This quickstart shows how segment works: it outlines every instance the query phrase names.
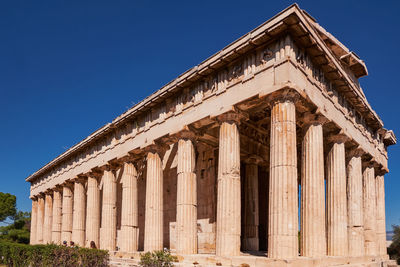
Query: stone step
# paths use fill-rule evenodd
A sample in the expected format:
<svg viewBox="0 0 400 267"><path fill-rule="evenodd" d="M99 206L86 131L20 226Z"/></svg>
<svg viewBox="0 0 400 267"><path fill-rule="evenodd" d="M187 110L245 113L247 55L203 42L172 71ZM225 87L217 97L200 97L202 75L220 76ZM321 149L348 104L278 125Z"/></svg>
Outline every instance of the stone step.
<svg viewBox="0 0 400 267"><path fill-rule="evenodd" d="M115 258L110 260L109 265L111 267L134 267L139 266L137 260L127 259L115 259Z"/></svg>
<svg viewBox="0 0 400 267"><path fill-rule="evenodd" d="M321 267L326 267L330 266L335 267L399 267L394 260L381 260L368 257L352 258L354 259L335 257L328 257L325 259L314 259L300 258L291 261L267 259L264 257L244 255L236 257L216 257L215 255L199 254L194 255L181 255L177 256L179 262L174 263L174 266L181 267L185 266L198 267L214 267L218 266L225 267L259 267L263 266L270 267ZM139 266L140 257L140 253L134 253L126 254L115 252L111 253L110 262L110 267L130 267Z"/></svg>

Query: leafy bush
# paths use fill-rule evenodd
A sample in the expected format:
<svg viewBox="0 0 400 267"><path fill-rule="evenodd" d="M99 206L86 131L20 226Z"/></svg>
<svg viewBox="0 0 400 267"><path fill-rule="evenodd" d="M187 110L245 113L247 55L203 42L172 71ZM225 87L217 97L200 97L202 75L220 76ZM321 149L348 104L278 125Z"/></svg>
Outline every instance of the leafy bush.
<svg viewBox="0 0 400 267"><path fill-rule="evenodd" d="M19 243L28 244L29 243L30 235L30 213L28 212L24 212L18 211L17 214L13 216L13 218L14 222L6 226L0 226L0 242L15 242Z"/></svg>
<svg viewBox="0 0 400 267"><path fill-rule="evenodd" d="M141 254L141 258L139 264L140 266L147 267L171 267L173 266L173 262L177 261L177 257L171 255L169 250L165 249L164 250L149 252L144 253L146 254Z"/></svg>
<svg viewBox="0 0 400 267"><path fill-rule="evenodd" d="M29 245L6 242L0 242L0 264L4 264L10 267L30 266L33 267L44 267L57 266L62 267L79 266L104 267L108 266L108 252L102 250L73 247L68 247L53 245Z"/></svg>
<svg viewBox="0 0 400 267"><path fill-rule="evenodd" d="M388 253L391 259L396 260L399 265L400 263L400 226L396 225L393 225L393 229L394 235L392 241L392 242L388 249Z"/></svg>

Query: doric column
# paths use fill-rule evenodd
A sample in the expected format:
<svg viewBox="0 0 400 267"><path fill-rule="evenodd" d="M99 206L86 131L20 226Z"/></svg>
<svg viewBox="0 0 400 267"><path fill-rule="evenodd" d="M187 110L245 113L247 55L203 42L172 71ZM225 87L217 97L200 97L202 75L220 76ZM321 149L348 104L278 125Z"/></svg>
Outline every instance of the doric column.
<svg viewBox="0 0 400 267"><path fill-rule="evenodd" d="M244 209L244 228L243 245L242 243L243 250L250 251L259 251L259 238L258 234L259 220L259 213L258 180L258 170L257 159L251 158L246 161L245 171L244 200L245 198Z"/></svg>
<svg viewBox="0 0 400 267"><path fill-rule="evenodd" d="M52 232L52 243L60 245L61 243L61 239L62 219L62 197L61 188L55 188L53 194L53 211Z"/></svg>
<svg viewBox="0 0 400 267"><path fill-rule="evenodd" d="M273 258L294 258L298 256L298 188L297 165L296 138L296 109L292 99L282 99L274 102L271 113L270 161L269 201L268 222L268 257Z"/></svg>
<svg viewBox="0 0 400 267"><path fill-rule="evenodd" d="M100 248L99 243L100 245L100 191L99 187L98 178L93 175L88 175L87 192L87 198L86 221L86 237L85 244L86 242L86 247L90 247L90 243L93 241L95 244L96 248Z"/></svg>
<svg viewBox="0 0 400 267"><path fill-rule="evenodd" d="M347 215L346 169L345 154L345 142L348 138L343 135L336 135L328 138L331 143L326 162L327 174L327 223L326 221L327 229L327 254L330 256L344 256L348 254Z"/></svg>
<svg viewBox="0 0 400 267"><path fill-rule="evenodd" d="M176 247L177 253L184 254L197 254L197 192L195 168L195 152L192 140L183 138L178 141L178 150L177 155L178 159L177 172L177 216L176 214L177 243Z"/></svg>
<svg viewBox="0 0 400 267"><path fill-rule="evenodd" d="M137 180L138 176L137 171L133 163L125 162L123 168L123 172L121 180L122 186L122 204L121 213L122 211L121 220L121 235L120 250L126 252L133 252L138 250L138 239L139 235L138 220L138 182Z"/></svg>
<svg viewBox="0 0 400 267"><path fill-rule="evenodd" d="M30 239L30 244L33 245L37 243L37 224L38 206L38 202L37 198L32 198L32 203L31 220Z"/></svg>
<svg viewBox="0 0 400 267"><path fill-rule="evenodd" d="M377 255L376 236L376 201L375 174L374 169L372 164L366 162L366 166L363 173L363 194L364 216L364 225L365 255L372 256Z"/></svg>
<svg viewBox="0 0 400 267"><path fill-rule="evenodd" d="M73 216L72 237L72 241L78 246L85 246L85 219L86 215L85 211L86 207L86 201L85 182L83 179L79 178L74 181L74 191L73 212Z"/></svg>
<svg viewBox="0 0 400 267"><path fill-rule="evenodd" d="M240 254L241 215L240 174L240 142L238 126L238 116L233 113L229 113L222 116L219 135L219 152L218 169L217 202L216 254L219 256L236 256Z"/></svg>
<svg viewBox="0 0 400 267"><path fill-rule="evenodd" d="M52 192L46 192L45 197L45 207L44 218L43 237L43 244L47 244L51 243L52 237L51 239L52 229L52 221L53 215L52 217L53 207L53 199Z"/></svg>
<svg viewBox="0 0 400 267"><path fill-rule="evenodd" d="M145 251L163 250L163 177L162 162L159 154L155 151L147 153L146 191L145 216L144 252Z"/></svg>
<svg viewBox="0 0 400 267"><path fill-rule="evenodd" d="M376 225L377 240L378 250L377 248L378 255L384 256L387 255L386 237L385 216L385 195L384 178L384 174L376 176L376 195L377 205L376 212L377 210L376 217L377 218Z"/></svg>
<svg viewBox="0 0 400 267"><path fill-rule="evenodd" d="M323 134L322 119L311 114L306 119L309 124L304 126L305 131L302 142L301 177L301 246L300 250L302 256L311 257L322 257L326 255L325 205L325 192L324 173Z"/></svg>
<svg viewBox="0 0 400 267"><path fill-rule="evenodd" d="M348 218L348 240L349 256L364 256L364 232L363 209L363 192L362 163L361 156L364 152L360 149L355 149L357 150L350 151L348 155L349 159L347 167L347 196Z"/></svg>
<svg viewBox="0 0 400 267"><path fill-rule="evenodd" d="M62 211L62 225L61 240L62 242L66 241L69 245L70 240L71 242L72 234L73 204L73 193L70 184L66 184L64 185L63 186L63 190Z"/></svg>
<svg viewBox="0 0 400 267"><path fill-rule="evenodd" d="M102 210L101 233L100 248L106 250L113 251L116 249L117 213L116 209L117 199L117 187L115 174L111 169L105 170L102 178L103 194Z"/></svg>
<svg viewBox="0 0 400 267"><path fill-rule="evenodd" d="M37 222L37 228L36 235L37 240L36 244L43 244L43 230L44 222L45 204L44 195L40 194L38 197L38 203Z"/></svg>

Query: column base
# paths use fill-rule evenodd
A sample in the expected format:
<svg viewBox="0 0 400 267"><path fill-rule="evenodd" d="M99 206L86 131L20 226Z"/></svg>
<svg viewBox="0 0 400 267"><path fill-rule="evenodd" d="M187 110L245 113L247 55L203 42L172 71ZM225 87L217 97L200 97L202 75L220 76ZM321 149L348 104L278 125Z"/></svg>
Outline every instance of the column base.
<svg viewBox="0 0 400 267"><path fill-rule="evenodd" d="M218 247L218 242L217 240L216 255L221 256L227 256L227 257L240 255L240 236L238 235L224 234L220 234L220 244Z"/></svg>
<svg viewBox="0 0 400 267"><path fill-rule="evenodd" d="M243 250L246 251L258 251L259 249L259 238L257 237L253 237L255 238L244 238L243 241Z"/></svg>
<svg viewBox="0 0 400 267"><path fill-rule="evenodd" d="M84 247L85 243L85 230L73 230L72 237L72 241L76 244L74 245L79 246Z"/></svg>
<svg viewBox="0 0 400 267"><path fill-rule="evenodd" d="M122 225L121 230L119 230L117 234L118 236L117 241L118 239L117 246L118 246L120 251L125 252L136 252L138 249L139 233L139 229L138 227L128 226L123 226Z"/></svg>
<svg viewBox="0 0 400 267"><path fill-rule="evenodd" d="M65 241L67 241L68 245L69 245L69 244L72 239L72 232L62 232L61 237L61 244Z"/></svg>

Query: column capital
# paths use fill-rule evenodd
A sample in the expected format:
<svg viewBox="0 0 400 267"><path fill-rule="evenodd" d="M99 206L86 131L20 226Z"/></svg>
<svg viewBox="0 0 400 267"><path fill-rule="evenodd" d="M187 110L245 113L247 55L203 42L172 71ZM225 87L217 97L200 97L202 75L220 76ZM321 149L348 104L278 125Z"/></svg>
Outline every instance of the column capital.
<svg viewBox="0 0 400 267"><path fill-rule="evenodd" d="M311 125L318 124L323 125L329 122L329 119L319 113L318 109L317 111L313 112L305 112L300 118L303 124L303 128L307 128Z"/></svg>
<svg viewBox="0 0 400 267"><path fill-rule="evenodd" d="M53 189L48 189L43 193L46 195L53 195Z"/></svg>
<svg viewBox="0 0 400 267"><path fill-rule="evenodd" d="M73 183L72 179L70 179L65 181L60 185L63 187L69 187L72 191L73 187Z"/></svg>
<svg viewBox="0 0 400 267"><path fill-rule="evenodd" d="M243 112L237 111L239 110L234 109L234 110L227 112L218 116L217 117L217 122L220 124L224 123L224 122L240 124L241 120L246 119L248 118L248 114Z"/></svg>
<svg viewBox="0 0 400 267"><path fill-rule="evenodd" d="M290 89L284 89L276 92L275 92L268 97L267 98L267 102L269 102L269 107L272 108L275 104L279 103L290 102L296 103L300 98L300 97L299 93L294 90Z"/></svg>
<svg viewBox="0 0 400 267"><path fill-rule="evenodd" d="M340 131L339 133L328 136L326 140L328 141L328 144L341 143L345 143L351 140L348 136L343 133L343 131Z"/></svg>
<svg viewBox="0 0 400 267"><path fill-rule="evenodd" d="M376 177L377 176L383 176L387 173L389 172L384 168L379 168L375 170Z"/></svg>
<svg viewBox="0 0 400 267"><path fill-rule="evenodd" d="M90 177L98 179L102 177L102 170L97 167L90 170L90 171L85 174L88 177Z"/></svg>
<svg viewBox="0 0 400 267"><path fill-rule="evenodd" d="M368 168L374 168L374 170L378 168L380 165L373 159L372 159L368 161L363 161L362 164L363 169Z"/></svg>
<svg viewBox="0 0 400 267"><path fill-rule="evenodd" d="M158 154L161 158L170 147L167 145L163 143L158 142L154 142L154 143L148 146L143 149L147 158L148 153Z"/></svg>
<svg viewBox="0 0 400 267"><path fill-rule="evenodd" d="M72 179L71 180L75 183L85 183L86 181L86 176L80 175L76 177Z"/></svg>
<svg viewBox="0 0 400 267"><path fill-rule="evenodd" d="M264 161L265 160L261 157L257 155L249 155L245 160L244 158L244 162L247 164L252 164L259 165L263 163Z"/></svg>
<svg viewBox="0 0 400 267"><path fill-rule="evenodd" d="M176 136L178 139L179 142L179 139L191 140L192 141L197 141L197 140L199 137L199 135L188 126L185 126L182 131L178 132L176 135Z"/></svg>
<svg viewBox="0 0 400 267"><path fill-rule="evenodd" d="M62 185L58 184L51 189L55 192L62 192L63 188Z"/></svg>
<svg viewBox="0 0 400 267"><path fill-rule="evenodd" d="M103 176L105 171L114 171L121 167L121 165L118 161L114 160L112 160L108 162L101 166L97 167L90 172L90 174L97 177L101 177Z"/></svg>
<svg viewBox="0 0 400 267"><path fill-rule="evenodd" d="M359 146L356 147L351 149L350 149L346 151L346 155L348 158L357 157L361 157L364 153L365 155L365 151Z"/></svg>

